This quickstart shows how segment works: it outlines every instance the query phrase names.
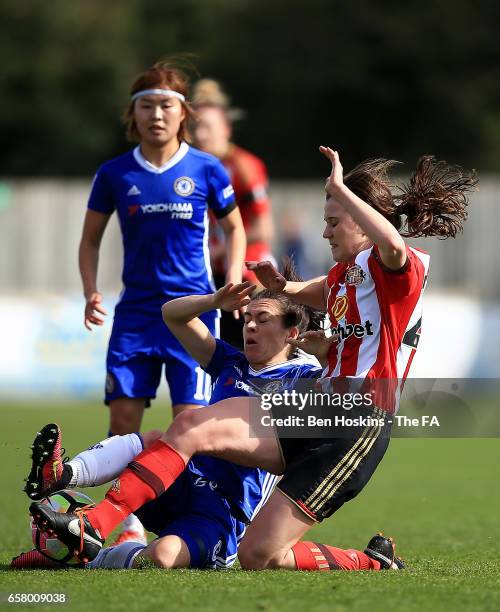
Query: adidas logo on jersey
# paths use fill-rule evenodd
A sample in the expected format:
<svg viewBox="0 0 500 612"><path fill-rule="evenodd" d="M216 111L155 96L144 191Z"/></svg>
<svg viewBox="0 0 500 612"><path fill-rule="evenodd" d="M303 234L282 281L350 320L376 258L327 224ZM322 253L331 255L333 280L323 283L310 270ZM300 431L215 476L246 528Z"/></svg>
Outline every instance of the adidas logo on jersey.
<svg viewBox="0 0 500 612"><path fill-rule="evenodd" d="M350 337L353 336L357 338L361 338L365 336L371 336L374 334L373 329L373 325L371 321L367 320L364 325L360 324L347 324L344 326L339 324L335 327L332 327L331 330L333 334L339 334L339 341L345 340Z"/></svg>
<svg viewBox="0 0 500 612"><path fill-rule="evenodd" d="M127 193L127 196L133 196L140 195L141 193L141 192L136 185L133 185L129 190Z"/></svg>

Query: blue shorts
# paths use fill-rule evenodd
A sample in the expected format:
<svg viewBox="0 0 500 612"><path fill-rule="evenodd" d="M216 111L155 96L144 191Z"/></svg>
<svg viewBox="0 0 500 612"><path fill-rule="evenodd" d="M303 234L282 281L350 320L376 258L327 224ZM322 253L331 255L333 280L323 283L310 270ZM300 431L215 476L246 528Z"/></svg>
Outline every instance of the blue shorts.
<svg viewBox="0 0 500 612"><path fill-rule="evenodd" d="M163 322L160 309L155 309L153 313L144 314L117 307L108 348L106 367L105 404L120 397L146 398L146 406L150 406L150 400L156 398L156 392L161 380L163 366L165 366L165 377L169 386L172 405L183 404L207 405L210 398L211 384L210 377L184 349ZM200 317L213 335L218 338L218 311L210 311Z"/></svg>
<svg viewBox="0 0 500 612"><path fill-rule="evenodd" d="M237 545L242 538L246 528L245 524L235 519L232 515L227 501L216 492L217 484L190 471L189 466L168 490L157 499L150 502L135 512L146 528L161 537L175 535L181 538L188 546L191 560L190 567L204 569L228 569L237 559Z"/></svg>

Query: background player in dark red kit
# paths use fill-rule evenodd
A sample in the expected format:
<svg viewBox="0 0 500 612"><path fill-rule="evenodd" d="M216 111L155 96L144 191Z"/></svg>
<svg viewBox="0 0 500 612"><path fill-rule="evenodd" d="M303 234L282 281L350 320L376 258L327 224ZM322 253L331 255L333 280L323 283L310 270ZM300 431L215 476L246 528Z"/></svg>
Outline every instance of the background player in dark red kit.
<svg viewBox="0 0 500 612"><path fill-rule="evenodd" d="M201 149L219 158L228 172L235 192L235 198L241 213L247 241L246 260L257 261L274 260L271 254L271 241L273 237L273 225L270 200L268 194L268 174L264 162L254 154L232 143L232 122L242 116L241 110L230 107L228 96L224 93L216 81L209 79L202 79L193 87L192 105L196 112L196 121L192 124L196 144ZM216 287L222 287L227 282L226 273L226 247L224 237L211 214L210 252ZM221 338L240 348L242 336L242 321L235 319L231 313L222 312L221 325ZM258 282L252 271L246 269L243 273L243 278L253 283Z"/></svg>
<svg viewBox="0 0 500 612"><path fill-rule="evenodd" d="M208 453L248 466L257 466L284 477L247 532L238 555L244 569L282 568L295 569L386 569L399 567L390 541L377 535L364 552L340 550L313 542L299 541L315 523L329 517L364 488L386 451L389 442L390 424L382 417L397 409L398 396L389 396L389 401L365 411L376 423L355 428L343 439L334 427L330 438L300 439L256 434L251 412L262 408L257 400L231 399L216 403L210 411L190 411L181 414L157 443L137 457L120 476L120 492L108 491L106 499L95 508L72 515L59 516L39 503L29 507L39 527L54 530L62 540L80 550L82 555L97 555L104 539L124 515L157 496L174 482L194 453ZM390 161L363 162L344 177L338 153L322 146L319 150L331 161L332 169L326 187L324 238L329 241L336 264L327 276L300 283L287 282L270 263L252 264L262 284L317 309L328 310L338 339L330 349L330 364L324 379L335 383L337 368L359 382L407 367L411 356L404 348L409 323L418 315L427 269L427 256L412 251L400 235L454 237L466 219L467 193L476 186L475 176L424 156L410 181L396 196L392 193L386 171ZM344 297L348 287L354 287L357 295ZM378 354L386 354L379 363Z"/></svg>

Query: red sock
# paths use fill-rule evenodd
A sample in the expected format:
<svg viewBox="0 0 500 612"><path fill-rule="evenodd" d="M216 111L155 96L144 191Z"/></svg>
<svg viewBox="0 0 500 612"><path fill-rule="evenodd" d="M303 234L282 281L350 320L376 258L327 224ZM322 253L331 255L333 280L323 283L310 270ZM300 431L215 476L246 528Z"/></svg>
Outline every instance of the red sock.
<svg viewBox="0 0 500 612"><path fill-rule="evenodd" d="M311 542L300 541L291 548L294 555L297 569L302 570L331 571L329 570L380 570L380 563L372 559L363 552L353 549L344 550L327 545Z"/></svg>
<svg viewBox="0 0 500 612"><path fill-rule="evenodd" d="M161 440L157 440L151 447L138 455L127 467L113 484L106 494L105 499L94 508L86 512L87 517L92 526L97 529L104 539L129 515L147 502L156 498L167 489L185 469L184 461L177 451Z"/></svg>

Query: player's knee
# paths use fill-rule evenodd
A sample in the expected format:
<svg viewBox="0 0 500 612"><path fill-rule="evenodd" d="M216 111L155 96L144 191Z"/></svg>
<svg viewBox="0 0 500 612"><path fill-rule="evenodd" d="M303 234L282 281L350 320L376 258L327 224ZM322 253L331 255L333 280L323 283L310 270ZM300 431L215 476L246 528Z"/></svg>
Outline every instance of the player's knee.
<svg viewBox="0 0 500 612"><path fill-rule="evenodd" d="M192 410L187 411L183 411L176 416L169 428L167 433L171 436L180 437L185 437L192 433L197 424L197 418L196 411Z"/></svg>
<svg viewBox="0 0 500 612"><path fill-rule="evenodd" d="M179 444L182 440L182 448L188 448L193 453L200 449L204 439L203 426L203 419L198 410L186 410L177 415L163 438L167 442L173 442Z"/></svg>
<svg viewBox="0 0 500 612"><path fill-rule="evenodd" d="M273 551L271 551L264 546L260 545L250 544L245 545L243 540L238 552L238 557L241 567L246 570L258 570L278 568L281 567L282 556Z"/></svg>
<svg viewBox="0 0 500 612"><path fill-rule="evenodd" d="M153 562L158 568L169 569L183 566L181 562L182 552L180 542L176 541L178 539L166 538L165 539L159 540L154 547L150 550L148 555Z"/></svg>

